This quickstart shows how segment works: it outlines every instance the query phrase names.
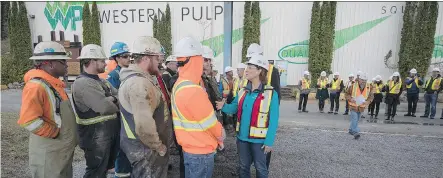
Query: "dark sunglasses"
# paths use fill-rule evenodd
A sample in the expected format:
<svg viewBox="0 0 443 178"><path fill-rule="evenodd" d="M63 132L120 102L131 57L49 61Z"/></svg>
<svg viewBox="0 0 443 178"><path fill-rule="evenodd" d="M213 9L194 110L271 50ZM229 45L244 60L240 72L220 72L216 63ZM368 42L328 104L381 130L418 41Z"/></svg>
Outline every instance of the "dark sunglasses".
<svg viewBox="0 0 443 178"><path fill-rule="evenodd" d="M117 57L125 58L123 59L127 59L131 56L128 54L124 54L126 55L120 55Z"/></svg>

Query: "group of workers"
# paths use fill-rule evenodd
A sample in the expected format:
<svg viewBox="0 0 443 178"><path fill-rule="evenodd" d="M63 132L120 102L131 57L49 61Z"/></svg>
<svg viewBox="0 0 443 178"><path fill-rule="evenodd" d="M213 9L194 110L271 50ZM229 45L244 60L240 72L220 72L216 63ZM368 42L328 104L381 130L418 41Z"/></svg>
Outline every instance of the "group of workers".
<svg viewBox="0 0 443 178"><path fill-rule="evenodd" d="M349 133L357 139L360 138L358 124L358 120L365 117L363 114L367 106L368 108L368 115L373 119L378 119L380 104L385 98L386 107L385 120L393 121L397 111L397 107L400 103L400 97L405 87L406 88L408 105L408 112L403 116L415 117L420 88L422 87L425 92L424 97L426 102L425 113L419 117L434 119L436 112L436 106L438 95L443 88L442 80L439 68L433 68L431 77L425 83L418 73L416 69L411 69L404 83L401 78L399 72L395 72L386 83L383 83L381 75L378 75L372 79L372 83L368 82L367 75L359 70L355 80L353 74L349 74L349 80L344 84L338 72L334 73L332 81L329 82L325 71L322 71L316 85L317 90L316 97L318 100L320 114L324 112L325 99L330 98L330 109L328 113L338 114L339 106L339 100L341 92L345 90L346 108L344 115L348 115L350 110L351 123ZM300 81L298 86L300 90L298 112L307 112L306 107L308 96L310 92L311 84L310 73L305 70L304 76ZM443 110L442 115L440 119L443 119ZM383 96L382 92L385 92L385 96Z"/></svg>
<svg viewBox="0 0 443 178"><path fill-rule="evenodd" d="M257 177L268 177L270 158L278 126L280 91L278 70L264 58L261 46L257 44L251 44L246 57L247 62L238 66L238 77L233 77L233 68L227 67L219 85L215 77L212 63L214 59L212 50L191 37L185 37L175 45L173 54L165 59L165 51L158 40L149 36L141 36L134 41L131 50L125 43L117 42L111 47L110 58L117 63L117 67L109 73L107 79L103 79L98 76L105 71L107 58L101 46L94 44L85 45L82 49L79 58L83 71L71 85L72 97L67 95L64 82L58 78L67 75L67 62L70 58L62 45L56 42L41 42L35 47L33 56L29 59L34 61L34 69L29 70L24 77L26 83L23 90L22 103L18 125L30 131L29 152L29 161L32 177L39 178L73 178L72 166L74 150L77 145L83 150L86 161L86 171L84 177L105 178L109 169L115 168L115 177L135 177L139 178L158 177L167 178L171 146L175 142L180 154L180 176L188 178L212 177L215 156L219 150L223 150L227 131L235 132L237 140L237 152L239 156L239 177L250 177L250 167L254 162ZM161 70L161 66L164 61L166 69Z"/></svg>

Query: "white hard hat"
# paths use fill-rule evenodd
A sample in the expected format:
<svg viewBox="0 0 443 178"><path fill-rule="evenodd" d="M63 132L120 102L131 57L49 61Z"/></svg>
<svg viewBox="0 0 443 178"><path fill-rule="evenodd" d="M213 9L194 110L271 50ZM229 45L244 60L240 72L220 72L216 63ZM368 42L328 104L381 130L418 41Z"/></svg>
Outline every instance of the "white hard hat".
<svg viewBox="0 0 443 178"><path fill-rule="evenodd" d="M335 76L339 76L339 72L335 72L334 75Z"/></svg>
<svg viewBox="0 0 443 178"><path fill-rule="evenodd" d="M155 55L164 55L164 53L162 51L162 47L160 43L156 38L149 36L139 36L141 37L137 37L135 41L134 40L133 45L130 52L134 54L138 54Z"/></svg>
<svg viewBox="0 0 443 178"><path fill-rule="evenodd" d="M266 60L265 59L263 55L255 54L253 55L252 55L250 59L247 63L248 64L253 64L261 67L268 71L269 67L269 62Z"/></svg>
<svg viewBox="0 0 443 178"><path fill-rule="evenodd" d="M376 79L377 78L372 78L372 81L375 81Z"/></svg>
<svg viewBox="0 0 443 178"><path fill-rule="evenodd" d="M65 48L60 44L56 42L48 41L46 42L41 42L36 45L33 56L28 59L35 60L67 60L71 59L71 58L67 56Z"/></svg>
<svg viewBox="0 0 443 178"><path fill-rule="evenodd" d="M382 77L379 75L378 74L375 78L375 81L381 81Z"/></svg>
<svg viewBox="0 0 443 178"><path fill-rule="evenodd" d="M358 71L357 74L357 75L361 76L359 75L362 75L363 72L362 71Z"/></svg>
<svg viewBox="0 0 443 178"><path fill-rule="evenodd" d="M257 43L253 43L251 44L250 44L249 48L248 46L246 57L252 57L252 55L257 54L263 55L263 51L262 47L258 44Z"/></svg>
<svg viewBox="0 0 443 178"><path fill-rule="evenodd" d="M212 49L207 46L203 46L203 55L201 55L205 58L213 59L214 57L214 53Z"/></svg>
<svg viewBox="0 0 443 178"><path fill-rule="evenodd" d="M185 57L198 56L203 54L203 48L200 42L191 37L186 37L178 41L174 49L174 55L177 57Z"/></svg>
<svg viewBox="0 0 443 178"><path fill-rule="evenodd" d="M225 73L233 71L233 68L229 66L225 67Z"/></svg>
<svg viewBox="0 0 443 178"><path fill-rule="evenodd" d="M417 70L413 68L413 69L410 70L411 75L412 74L416 74L417 72Z"/></svg>
<svg viewBox="0 0 443 178"><path fill-rule="evenodd" d="M167 68L165 64L166 63L163 63L161 64L164 69L166 69Z"/></svg>
<svg viewBox="0 0 443 178"><path fill-rule="evenodd" d="M393 77L399 77L400 76L399 72L394 72L393 75Z"/></svg>
<svg viewBox="0 0 443 178"><path fill-rule="evenodd" d="M349 74L349 77L354 77L354 74L350 73L352 74Z"/></svg>
<svg viewBox="0 0 443 178"><path fill-rule="evenodd" d="M434 72L440 72L440 69L439 68L435 68L431 71Z"/></svg>
<svg viewBox="0 0 443 178"><path fill-rule="evenodd" d="M167 57L166 62L177 62L177 58L173 55L171 55Z"/></svg>
<svg viewBox="0 0 443 178"><path fill-rule="evenodd" d="M363 73L360 74L360 79L363 80L367 80L368 79L367 74Z"/></svg>
<svg viewBox="0 0 443 178"><path fill-rule="evenodd" d="M304 75L310 75L309 71L304 71Z"/></svg>
<svg viewBox="0 0 443 178"><path fill-rule="evenodd" d="M321 74L321 76L325 77L326 76L326 72L324 71L322 71Z"/></svg>
<svg viewBox="0 0 443 178"><path fill-rule="evenodd" d="M237 67L237 69L245 69L247 66L243 63L239 63Z"/></svg>
<svg viewBox="0 0 443 178"><path fill-rule="evenodd" d="M81 49L81 55L77 58L81 60L84 59L107 59L103 50L99 45L93 44L88 44Z"/></svg>

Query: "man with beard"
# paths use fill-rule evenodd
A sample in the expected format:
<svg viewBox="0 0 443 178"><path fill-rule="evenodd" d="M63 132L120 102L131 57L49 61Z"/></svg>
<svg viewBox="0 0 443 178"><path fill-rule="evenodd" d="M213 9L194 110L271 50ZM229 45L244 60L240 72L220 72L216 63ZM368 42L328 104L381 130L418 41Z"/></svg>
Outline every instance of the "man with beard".
<svg viewBox="0 0 443 178"><path fill-rule="evenodd" d="M171 143L172 125L172 121L166 98L156 77L159 75L159 66L161 58L164 54L161 49L161 46L158 40L149 36L140 36L134 42L131 51L135 64L130 64L128 68L124 68L120 73L122 82L119 93L120 109L122 116L122 121L125 126L121 131L121 148L126 154L133 167L131 176L144 178L146 177L167 178L169 154L169 146Z"/></svg>
<svg viewBox="0 0 443 178"><path fill-rule="evenodd" d="M79 58L84 71L75 81L72 86L72 92L74 105L77 116L78 132L80 142L79 145L82 150L84 150L86 162L86 172L83 178L96 177L106 177L107 170L113 168L117 150L116 148L118 133L118 123L117 114L119 110L117 96L117 91L108 81L99 78L98 74L104 72L106 64L105 61L107 59L101 47L94 44L90 44L83 47Z"/></svg>

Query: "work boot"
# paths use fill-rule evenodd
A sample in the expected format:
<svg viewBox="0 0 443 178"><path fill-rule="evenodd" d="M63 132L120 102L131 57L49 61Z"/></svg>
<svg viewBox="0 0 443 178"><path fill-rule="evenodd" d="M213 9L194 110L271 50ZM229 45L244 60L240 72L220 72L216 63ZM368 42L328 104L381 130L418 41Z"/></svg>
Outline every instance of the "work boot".
<svg viewBox="0 0 443 178"><path fill-rule="evenodd" d="M443 117L439 118L442 119L443 119Z"/></svg>
<svg viewBox="0 0 443 178"><path fill-rule="evenodd" d="M413 113L412 112L411 117L416 117L415 113Z"/></svg>
<svg viewBox="0 0 443 178"><path fill-rule="evenodd" d="M328 112L328 114L332 114L334 112L332 110Z"/></svg>
<svg viewBox="0 0 443 178"><path fill-rule="evenodd" d="M426 115L422 115L422 116L419 117L421 118L426 118L430 117Z"/></svg>
<svg viewBox="0 0 443 178"><path fill-rule="evenodd" d="M304 110L302 112L308 113L310 111Z"/></svg>
<svg viewBox="0 0 443 178"><path fill-rule="evenodd" d="M433 117L429 118L433 120L434 118Z"/></svg>
<svg viewBox="0 0 443 178"><path fill-rule="evenodd" d="M361 118L367 118L363 115L361 115Z"/></svg>
<svg viewBox="0 0 443 178"><path fill-rule="evenodd" d="M408 113L403 116L413 116L409 113Z"/></svg>
<svg viewBox="0 0 443 178"><path fill-rule="evenodd" d="M348 115L348 112L346 112L342 115Z"/></svg>
<svg viewBox="0 0 443 178"><path fill-rule="evenodd" d="M394 116L392 116L391 119L391 121L394 121Z"/></svg>
<svg viewBox="0 0 443 178"><path fill-rule="evenodd" d="M390 119L390 117L389 116L384 120L389 121Z"/></svg>
<svg viewBox="0 0 443 178"><path fill-rule="evenodd" d="M338 111L336 111L335 110L334 115L337 115L338 113Z"/></svg>
<svg viewBox="0 0 443 178"><path fill-rule="evenodd" d="M358 133L354 135L354 139L358 140L360 137L361 137L359 133Z"/></svg>

